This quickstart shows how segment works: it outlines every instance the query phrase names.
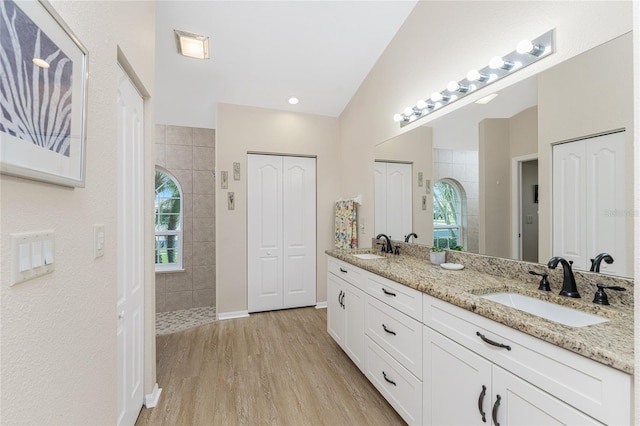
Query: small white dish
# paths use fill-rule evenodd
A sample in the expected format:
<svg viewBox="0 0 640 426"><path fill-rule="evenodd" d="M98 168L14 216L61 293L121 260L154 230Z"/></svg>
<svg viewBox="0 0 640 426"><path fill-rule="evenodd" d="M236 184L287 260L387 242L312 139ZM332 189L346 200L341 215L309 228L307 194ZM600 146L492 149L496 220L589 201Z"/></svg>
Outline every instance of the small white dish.
<svg viewBox="0 0 640 426"><path fill-rule="evenodd" d="M464 265L456 263L442 263L440 266L445 269L454 270L460 270L464 268Z"/></svg>

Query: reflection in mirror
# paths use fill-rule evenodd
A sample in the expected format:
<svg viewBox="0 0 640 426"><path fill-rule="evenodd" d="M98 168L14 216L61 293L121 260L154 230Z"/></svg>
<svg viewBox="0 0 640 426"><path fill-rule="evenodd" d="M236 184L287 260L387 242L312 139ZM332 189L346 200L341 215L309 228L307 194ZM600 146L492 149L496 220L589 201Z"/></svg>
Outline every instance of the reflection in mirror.
<svg viewBox="0 0 640 426"><path fill-rule="evenodd" d="M612 264L602 263L601 272L625 276L633 276L633 187L633 122L632 73L632 39L629 33L501 90L489 104L471 104L377 146L375 152L376 160L412 162L413 230L421 236L417 243L428 245L450 245L455 240L465 251L546 264L551 256L575 257L575 269L589 270L592 258L603 252L610 253L615 260ZM435 188L449 187L457 189L463 207L451 217ZM597 172L588 173L586 156L579 160L575 149L579 140L598 153L590 156L602 166ZM616 149L610 141L600 142L592 136L620 131ZM582 170L583 176L579 181L560 181L569 174L570 167ZM561 164L558 148L572 148L571 161ZM422 188L417 186L417 172L423 172L424 180ZM617 171L618 181L605 179L613 173L605 170ZM426 213L421 210L423 196L427 198ZM416 165L423 158L429 158L429 164ZM586 237L600 234L599 238Z"/></svg>

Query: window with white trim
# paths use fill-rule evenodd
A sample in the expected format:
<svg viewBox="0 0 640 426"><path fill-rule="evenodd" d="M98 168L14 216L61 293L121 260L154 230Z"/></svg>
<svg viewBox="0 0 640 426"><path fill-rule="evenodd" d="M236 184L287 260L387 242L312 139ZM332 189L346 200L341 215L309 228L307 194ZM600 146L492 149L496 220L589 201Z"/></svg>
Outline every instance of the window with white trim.
<svg viewBox="0 0 640 426"><path fill-rule="evenodd" d="M452 183L445 180L441 180L434 184L433 190L434 196L433 219L434 247L449 248L453 248L459 246L463 246L463 229L462 198L459 189Z"/></svg>
<svg viewBox="0 0 640 426"><path fill-rule="evenodd" d="M181 188L176 178L164 170L156 167L155 176L155 268L156 272L182 270L182 249L183 245L182 236L183 208Z"/></svg>

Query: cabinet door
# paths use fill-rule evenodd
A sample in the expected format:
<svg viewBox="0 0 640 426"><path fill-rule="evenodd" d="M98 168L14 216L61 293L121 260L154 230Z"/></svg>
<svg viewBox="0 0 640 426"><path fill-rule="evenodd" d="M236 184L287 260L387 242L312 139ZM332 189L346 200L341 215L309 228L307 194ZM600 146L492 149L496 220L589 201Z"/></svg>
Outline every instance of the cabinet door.
<svg viewBox="0 0 640 426"><path fill-rule="evenodd" d="M440 334L425 326L423 332L423 424L434 425L480 425L491 424L491 365L488 361Z"/></svg>
<svg viewBox="0 0 640 426"><path fill-rule="evenodd" d="M519 378L497 366L493 366L493 395L491 401L492 406L491 413L495 425L505 426L510 425L597 425L601 424L592 418Z"/></svg>
<svg viewBox="0 0 640 426"><path fill-rule="evenodd" d="M344 347L345 325L345 311L342 305L342 299L344 296L344 286L348 285L332 274L328 272L327 285L327 331L340 346Z"/></svg>
<svg viewBox="0 0 640 426"><path fill-rule="evenodd" d="M345 308L345 324L344 347L345 351L362 372L364 368L364 351L365 347L364 340L365 302L366 294L352 285L347 284L344 288L346 295L343 301Z"/></svg>

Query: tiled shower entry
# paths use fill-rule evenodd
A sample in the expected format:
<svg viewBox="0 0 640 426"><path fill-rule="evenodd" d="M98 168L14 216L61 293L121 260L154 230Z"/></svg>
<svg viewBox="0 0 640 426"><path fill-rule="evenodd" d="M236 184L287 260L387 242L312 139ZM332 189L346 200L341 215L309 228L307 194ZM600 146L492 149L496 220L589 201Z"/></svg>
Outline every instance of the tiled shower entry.
<svg viewBox="0 0 640 426"><path fill-rule="evenodd" d="M209 323L214 322L216 316L215 307L199 307L166 312L160 312L156 313L156 335L160 336L184 330L194 327Z"/></svg>

